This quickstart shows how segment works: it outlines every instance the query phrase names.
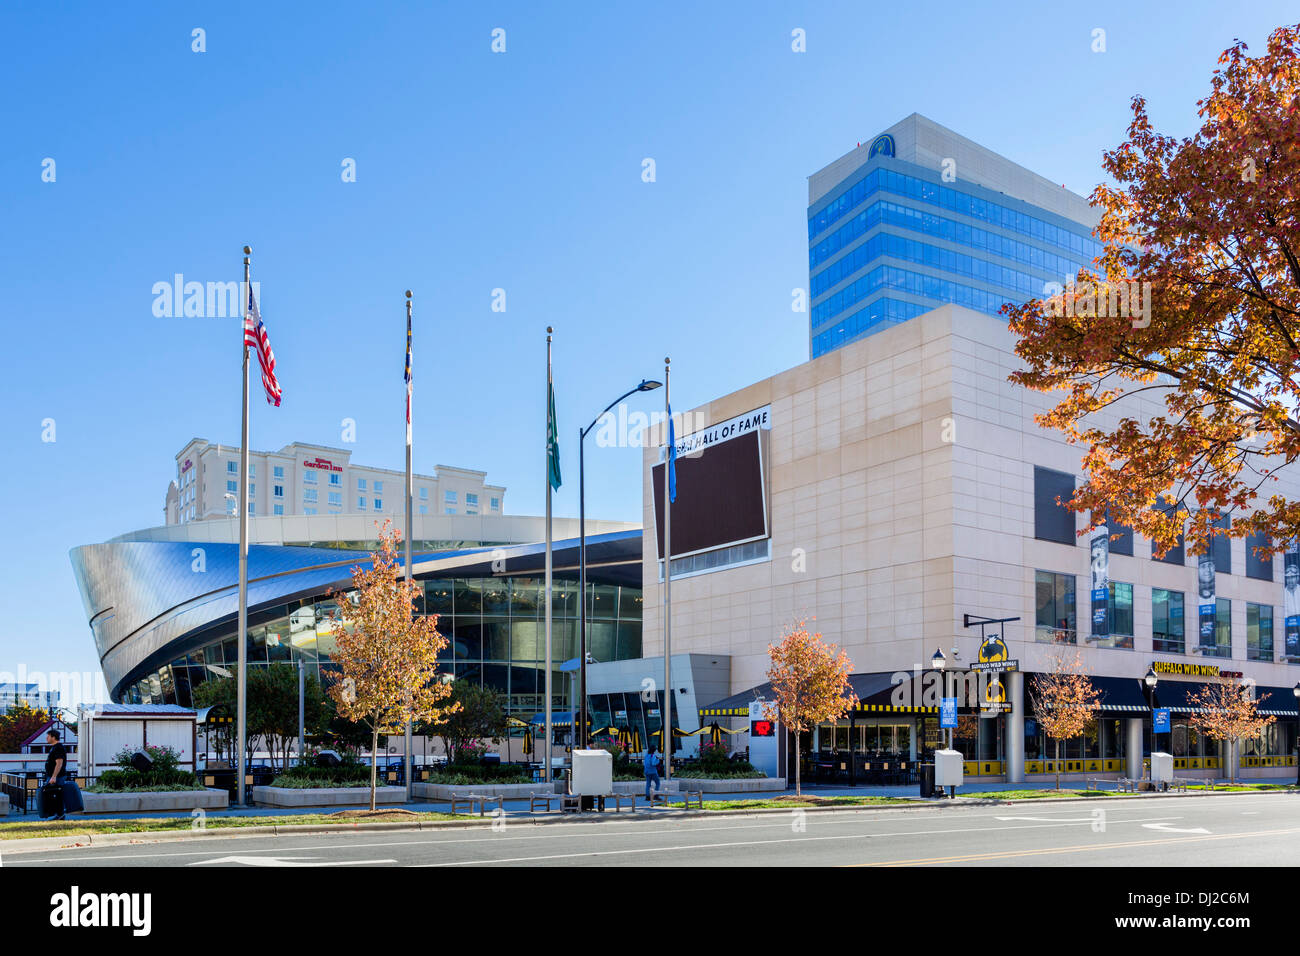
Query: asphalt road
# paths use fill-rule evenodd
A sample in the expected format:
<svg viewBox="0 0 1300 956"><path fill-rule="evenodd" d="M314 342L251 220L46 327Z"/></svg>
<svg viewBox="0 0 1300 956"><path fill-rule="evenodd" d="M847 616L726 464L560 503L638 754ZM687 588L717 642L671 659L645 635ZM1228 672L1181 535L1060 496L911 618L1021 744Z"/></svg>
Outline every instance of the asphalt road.
<svg viewBox="0 0 1300 956"><path fill-rule="evenodd" d="M0 846L5 867L334 866L751 866L1045 866L1286 866L1300 861L1300 794L1105 798L1090 802L1042 804L1024 799L1009 805L740 815L685 819L660 812L541 824L508 818L499 829L460 827L435 831L359 831L293 836L206 837L148 844L12 853Z"/></svg>

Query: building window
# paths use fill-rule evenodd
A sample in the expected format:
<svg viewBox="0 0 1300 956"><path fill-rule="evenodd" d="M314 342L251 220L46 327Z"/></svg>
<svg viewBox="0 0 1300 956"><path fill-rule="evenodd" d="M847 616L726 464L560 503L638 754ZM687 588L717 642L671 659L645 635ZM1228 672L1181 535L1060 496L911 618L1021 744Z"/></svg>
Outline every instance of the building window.
<svg viewBox="0 0 1300 956"><path fill-rule="evenodd" d="M500 506L500 502L499 498L494 497L490 499L490 506L491 510L499 510Z"/></svg>
<svg viewBox="0 0 1300 956"><path fill-rule="evenodd" d="M428 487L419 487L419 498L423 500L428 500Z"/></svg>
<svg viewBox="0 0 1300 956"><path fill-rule="evenodd" d="M254 498L256 495L256 487L255 483L250 483L248 492L250 498Z"/></svg>
<svg viewBox="0 0 1300 956"><path fill-rule="evenodd" d="M1245 575L1250 578L1269 581L1273 581L1272 553L1268 550L1259 555L1256 549L1262 548L1266 549L1271 548L1271 539L1265 532L1248 535L1245 541Z"/></svg>
<svg viewBox="0 0 1300 956"><path fill-rule="evenodd" d="M238 475L238 465L236 461L232 460L227 462L227 473Z"/></svg>
<svg viewBox="0 0 1300 956"><path fill-rule="evenodd" d="M1108 609L1109 635L1095 642L1096 646L1129 649L1134 648L1133 595L1133 585L1129 583L1110 582L1109 587Z"/></svg>
<svg viewBox="0 0 1300 956"><path fill-rule="evenodd" d="M277 484L273 486L273 497L280 498L284 498L284 489L283 485Z"/></svg>
<svg viewBox="0 0 1300 956"><path fill-rule="evenodd" d="M1212 657L1231 658L1231 599L1217 598L1216 602L1213 629L1213 636L1208 640L1203 637L1200 644L1200 651L1202 655Z"/></svg>
<svg viewBox="0 0 1300 956"><path fill-rule="evenodd" d="M466 493L466 503L467 507L478 508L478 495L475 493Z"/></svg>
<svg viewBox="0 0 1300 956"><path fill-rule="evenodd" d="M284 474L284 466L274 466L273 471L273 477L277 479L283 479L285 475Z"/></svg>
<svg viewBox="0 0 1300 956"><path fill-rule="evenodd" d="M332 492L328 492L328 504L341 507L342 501L341 492Z"/></svg>
<svg viewBox="0 0 1300 956"><path fill-rule="evenodd" d="M427 505L421 504L419 507L419 515L427 515Z"/></svg>
<svg viewBox="0 0 1300 956"><path fill-rule="evenodd" d="M237 480L226 480L226 489L227 493L237 493Z"/></svg>
<svg viewBox="0 0 1300 956"><path fill-rule="evenodd" d="M284 515L284 508L283 504L274 504L274 515Z"/></svg>
<svg viewBox="0 0 1300 956"><path fill-rule="evenodd" d="M366 506L367 499L363 496L359 496L357 500L357 506L359 510L365 510Z"/></svg>
<svg viewBox="0 0 1300 956"><path fill-rule="evenodd" d="M376 493L383 493L383 482L380 480L375 480L373 483L373 491Z"/></svg>
<svg viewBox="0 0 1300 956"><path fill-rule="evenodd" d="M458 503L457 498L457 491L447 490L444 495L444 505L454 505Z"/></svg>
<svg viewBox="0 0 1300 956"><path fill-rule="evenodd" d="M1162 562L1181 566L1185 564L1184 537L1181 532L1177 538L1175 545L1162 557L1153 556L1153 560L1157 560ZM1155 509L1167 514L1175 513L1177 509L1173 506L1160 506Z"/></svg>
<svg viewBox="0 0 1300 956"><path fill-rule="evenodd" d="M449 507L444 508L446 515L454 515L457 513L455 508Z"/></svg>
<svg viewBox="0 0 1300 956"><path fill-rule="evenodd" d="M1070 474L1034 466L1034 525L1036 538L1071 545L1076 543L1074 514L1064 506L1074 495L1074 478ZM1057 503L1058 497L1062 503Z"/></svg>
<svg viewBox="0 0 1300 956"><path fill-rule="evenodd" d="M1231 551L1231 539L1227 533L1230 521L1225 514L1213 522L1213 528L1219 529L1211 540L1211 554L1214 560L1216 573L1230 574L1232 570Z"/></svg>
<svg viewBox="0 0 1300 956"><path fill-rule="evenodd" d="M318 482L316 471L309 469L304 472L303 479L305 483L311 484L315 484Z"/></svg>
<svg viewBox="0 0 1300 956"><path fill-rule="evenodd" d="M255 477L256 473L256 468L255 464L250 462L248 471L249 477Z"/></svg>
<svg viewBox="0 0 1300 956"><path fill-rule="evenodd" d="M373 500L374 510L382 510L383 505L382 503L382 499L377 498Z"/></svg>
<svg viewBox="0 0 1300 956"><path fill-rule="evenodd" d="M337 472L329 474L329 484L335 486L339 486L341 483L341 475Z"/></svg>
<svg viewBox="0 0 1300 956"><path fill-rule="evenodd" d="M318 501L318 493L316 489L304 489L304 501L307 502L314 503Z"/></svg>
<svg viewBox="0 0 1300 956"><path fill-rule="evenodd" d="M1155 652L1185 653L1184 621L1184 592L1155 588L1152 591L1152 620L1153 648Z"/></svg>
<svg viewBox="0 0 1300 956"><path fill-rule="evenodd" d="M251 517L255 515L255 505L251 501L248 505L248 513Z"/></svg>
<svg viewBox="0 0 1300 956"><path fill-rule="evenodd" d="M357 489L360 491L365 491L367 488L367 480L363 478L357 478Z"/></svg>
<svg viewBox="0 0 1300 956"><path fill-rule="evenodd" d="M317 509L313 507L307 507L303 509L305 515L317 515Z"/></svg>
<svg viewBox="0 0 1300 956"><path fill-rule="evenodd" d="M1063 575L1045 571L1035 571L1036 606L1036 641L1052 643L1076 643L1076 579L1074 575Z"/></svg>
<svg viewBox="0 0 1300 956"><path fill-rule="evenodd" d="M1272 662L1274 658L1273 635L1273 606L1247 603L1247 659L1251 660Z"/></svg>

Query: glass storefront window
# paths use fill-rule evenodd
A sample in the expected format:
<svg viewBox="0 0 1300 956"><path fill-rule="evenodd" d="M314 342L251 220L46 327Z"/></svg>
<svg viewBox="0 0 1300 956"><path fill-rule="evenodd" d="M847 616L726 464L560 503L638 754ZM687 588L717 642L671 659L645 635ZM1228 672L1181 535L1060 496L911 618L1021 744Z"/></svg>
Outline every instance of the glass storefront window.
<svg viewBox="0 0 1300 956"><path fill-rule="evenodd" d="M1075 575L1065 575L1041 570L1035 572L1036 616L1036 641L1052 643L1076 643L1076 602L1075 598L1076 580Z"/></svg>
<svg viewBox="0 0 1300 956"><path fill-rule="evenodd" d="M1273 606L1247 603L1247 660L1274 661L1273 634Z"/></svg>

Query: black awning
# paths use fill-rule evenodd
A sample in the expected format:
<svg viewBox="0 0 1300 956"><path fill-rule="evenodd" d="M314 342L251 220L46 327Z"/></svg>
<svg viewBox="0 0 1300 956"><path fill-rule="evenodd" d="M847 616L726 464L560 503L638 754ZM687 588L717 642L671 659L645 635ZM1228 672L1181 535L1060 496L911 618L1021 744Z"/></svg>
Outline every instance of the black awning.
<svg viewBox="0 0 1300 956"><path fill-rule="evenodd" d="M1091 677L1091 683L1100 693L1100 710L1107 713L1146 713L1150 710L1145 697L1142 681L1138 678L1116 677Z"/></svg>
<svg viewBox="0 0 1300 956"><path fill-rule="evenodd" d="M894 704L895 672L872 672L849 675L849 684L859 703L850 713L874 712L915 713L930 713L939 711L937 707L899 706ZM700 709L699 714L704 717L731 716L747 716L749 703L756 700L773 700L771 684L767 682L716 702ZM921 700L919 685L914 695L904 694L907 700Z"/></svg>
<svg viewBox="0 0 1300 956"><path fill-rule="evenodd" d="M1189 700L1193 693L1202 693L1210 684L1192 681L1160 681L1156 688L1156 707L1168 708L1174 713L1192 713L1200 710ZM1293 718L1297 716L1296 700L1292 689L1268 686L1256 686L1254 696L1258 703L1257 710L1261 715Z"/></svg>
<svg viewBox="0 0 1300 956"><path fill-rule="evenodd" d="M723 699L699 710L700 716L748 716L748 704L757 700L774 700L770 681L742 692Z"/></svg>

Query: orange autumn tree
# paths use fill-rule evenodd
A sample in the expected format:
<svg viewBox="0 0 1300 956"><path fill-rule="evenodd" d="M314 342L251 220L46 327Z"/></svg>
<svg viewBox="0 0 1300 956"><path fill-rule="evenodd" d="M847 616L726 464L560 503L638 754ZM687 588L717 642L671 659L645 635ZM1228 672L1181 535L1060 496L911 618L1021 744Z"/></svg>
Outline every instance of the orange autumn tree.
<svg viewBox="0 0 1300 956"><path fill-rule="evenodd" d="M1249 686L1240 680L1220 676L1187 694L1187 703L1194 710L1189 716L1189 724L1205 736L1229 744L1228 762L1230 781L1235 782L1235 765L1233 749L1240 740L1258 737L1268 725L1275 721L1276 717L1263 715L1258 712L1258 705L1270 695L1266 693L1256 701Z"/></svg>
<svg viewBox="0 0 1300 956"><path fill-rule="evenodd" d="M1300 455L1300 146L1300 25L1274 30L1262 55L1252 58L1239 40L1221 55L1207 95L1198 102L1201 127L1182 140L1155 132L1142 95L1134 97L1127 140L1102 158L1114 184L1096 186L1090 201L1102 212L1096 235L1105 247L1094 272L1083 271L1057 295L1006 309L1024 367L1009 379L1030 389L1053 393L1054 408L1036 419L1087 449L1082 461L1086 479L1068 504L1081 513L1105 514L1149 537L1162 556L1185 530L1189 552L1204 553L1216 519L1232 513L1230 534L1267 533L1276 543L1300 536L1300 502L1267 492L1278 471ZM1135 417L1132 403L1115 403L1140 392L1163 407Z"/></svg>
<svg viewBox="0 0 1300 956"><path fill-rule="evenodd" d="M770 667L767 675L775 701L763 707L767 719L779 721L794 735L796 795L801 795L800 757L801 753L800 734L811 730L821 722L837 720L858 702L849 684L850 662L845 652L825 643L820 633L809 633L805 621L800 620L785 629L781 640L769 646Z"/></svg>
<svg viewBox="0 0 1300 956"><path fill-rule="evenodd" d="M1070 658L1060 651L1053 657L1052 670L1035 674L1031 683L1035 717L1046 734L1056 742L1056 790L1060 789L1060 754L1061 742L1083 734L1094 719L1099 706L1100 694L1083 670L1081 655L1076 651Z"/></svg>
<svg viewBox="0 0 1300 956"><path fill-rule="evenodd" d="M371 568L353 567L351 591L332 591L329 596L337 601L341 612L331 616L330 624L335 646L330 656L342 676L327 689L342 718L367 725L372 731L370 809L376 809L377 753L379 735L404 731L407 721L439 722L459 707L455 704L439 705L451 695L451 686L439 679L437 657L448 641L437 630L437 615L415 615L415 599L422 587L414 581L406 582L398 565L397 550L401 534L386 521L379 534L378 549L372 553Z"/></svg>

